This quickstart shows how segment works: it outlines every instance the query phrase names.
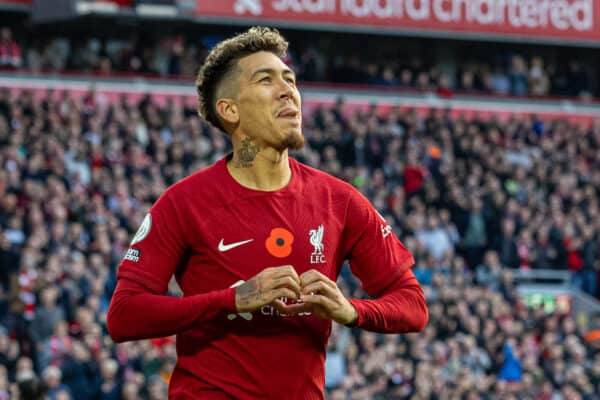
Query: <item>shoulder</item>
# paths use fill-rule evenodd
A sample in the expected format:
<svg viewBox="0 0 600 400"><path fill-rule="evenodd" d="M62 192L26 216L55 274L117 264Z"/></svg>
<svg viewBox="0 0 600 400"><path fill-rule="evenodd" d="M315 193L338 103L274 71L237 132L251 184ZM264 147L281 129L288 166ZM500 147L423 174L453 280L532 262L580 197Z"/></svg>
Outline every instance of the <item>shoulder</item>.
<svg viewBox="0 0 600 400"><path fill-rule="evenodd" d="M208 198L214 195L216 189L220 188L219 182L222 182L222 161L218 161L218 162L207 167L197 171L175 183L166 190L163 195L174 200L181 198L187 199L186 201L200 197Z"/></svg>
<svg viewBox="0 0 600 400"><path fill-rule="evenodd" d="M370 204L368 200L352 185L338 178L319 170L305 165L295 161L301 182L299 190L302 194L303 201L310 201L323 207L329 207L329 216L337 215L342 222L349 218L355 218L357 211L365 212L369 210Z"/></svg>
<svg viewBox="0 0 600 400"><path fill-rule="evenodd" d="M336 190L340 193L347 195L351 195L352 193L357 191L353 186L346 182L325 172L304 164L295 159L291 159L291 164L294 172L298 173L304 186L311 185L311 189L320 189L318 188Z"/></svg>

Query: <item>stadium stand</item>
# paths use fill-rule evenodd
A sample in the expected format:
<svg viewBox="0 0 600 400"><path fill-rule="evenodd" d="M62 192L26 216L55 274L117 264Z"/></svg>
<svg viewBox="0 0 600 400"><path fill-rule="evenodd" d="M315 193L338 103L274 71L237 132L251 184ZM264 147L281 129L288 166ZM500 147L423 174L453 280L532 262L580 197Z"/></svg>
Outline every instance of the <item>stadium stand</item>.
<svg viewBox="0 0 600 400"><path fill-rule="evenodd" d="M565 398L590 398L600 390L600 354L583 339L587 326L572 313L527 307L513 283L513 269L554 268L570 272L574 283L594 295L598 258L598 210L600 122L586 128L564 122L515 117L505 122L450 118L442 112L422 116L410 111L395 110L379 116L374 108L343 115L340 106L319 108L306 121L307 147L295 157L353 183L369 197L416 256L415 273L425 287L432 317L424 335L382 336L336 327L330 344L327 380L331 398L485 398L549 398L560 393ZM222 134L199 119L194 109L174 101L161 108L149 97L138 103L97 104L93 96L77 98L66 92L52 92L37 101L30 93L17 95L3 89L0 100L2 267L2 329L0 340L4 397L26 378L44 381L51 398L93 399L98 398L163 398L175 355L172 338L114 345L106 335L105 314L115 282L115 268L146 209L169 184L225 155L229 145ZM349 295L363 296L358 284L345 272L340 281Z"/></svg>
<svg viewBox="0 0 600 400"><path fill-rule="evenodd" d="M566 60L553 57L546 58L535 49L523 49L522 55L511 47L489 55L482 51L471 53L451 71L444 68L448 60L434 60L424 51L401 51L395 42L382 42L374 50L357 53L344 46L329 48L299 35L293 39L288 62L294 65L300 80L306 82L324 82L389 87L404 90L435 91L449 97L454 92L522 96L569 96L589 98L598 94L598 72L590 65L575 58ZM38 73L63 72L92 72L102 76L120 73L142 75L152 77L193 78L207 51L219 35L194 36L181 34L167 35L154 33L145 35L130 34L126 37L103 38L95 36L60 36L40 38L32 33L13 40L11 30L5 27L2 34L4 45L0 46L0 66Z"/></svg>

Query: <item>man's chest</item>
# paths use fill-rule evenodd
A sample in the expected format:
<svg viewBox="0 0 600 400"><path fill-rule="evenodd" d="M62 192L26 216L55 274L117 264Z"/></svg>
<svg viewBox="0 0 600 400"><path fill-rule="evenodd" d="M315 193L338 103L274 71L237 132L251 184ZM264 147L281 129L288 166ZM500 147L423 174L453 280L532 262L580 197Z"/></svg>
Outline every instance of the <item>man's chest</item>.
<svg viewBox="0 0 600 400"><path fill-rule="evenodd" d="M191 238L189 261L183 272L187 279L194 282L194 289L203 291L221 288L246 280L268 267L292 265L299 274L314 268L334 279L336 275L343 257L340 253L343 225L342 220L328 203L318 204L300 199L275 201L263 201L256 199L218 209L208 216L206 208L194 210L204 218Z"/></svg>

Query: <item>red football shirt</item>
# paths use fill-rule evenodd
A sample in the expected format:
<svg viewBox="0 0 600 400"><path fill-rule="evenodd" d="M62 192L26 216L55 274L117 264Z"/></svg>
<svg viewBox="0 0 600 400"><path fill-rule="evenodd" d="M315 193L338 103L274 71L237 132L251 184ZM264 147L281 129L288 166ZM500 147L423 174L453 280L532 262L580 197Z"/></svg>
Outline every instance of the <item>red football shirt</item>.
<svg viewBox="0 0 600 400"><path fill-rule="evenodd" d="M174 274L185 296L221 290L240 284L268 267L292 264L299 275L314 267L335 281L344 260L348 259L352 270L369 294L376 295L414 263L412 256L392 232L388 225L361 194L347 183L290 159L292 178L287 186L277 191L267 192L244 188L232 178L226 167L227 158L223 158L212 166L196 173L169 188L150 210L119 268L118 277L140 282L157 293L164 293L170 278ZM241 314L222 312L213 318L177 335L177 364L170 383L170 397L214 389L236 399L323 399L325 350L332 323L307 313L293 317L281 315L271 306L264 306L258 312Z"/></svg>

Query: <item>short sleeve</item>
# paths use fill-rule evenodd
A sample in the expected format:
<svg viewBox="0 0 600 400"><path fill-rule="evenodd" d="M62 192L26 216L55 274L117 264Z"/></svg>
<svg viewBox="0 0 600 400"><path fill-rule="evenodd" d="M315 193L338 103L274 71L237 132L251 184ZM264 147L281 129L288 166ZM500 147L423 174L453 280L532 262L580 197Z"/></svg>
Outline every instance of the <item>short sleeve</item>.
<svg viewBox="0 0 600 400"><path fill-rule="evenodd" d="M178 216L177 209L173 203L171 191L167 191L157 200L143 220L120 264L117 274L118 278L126 278L142 284L157 293L165 293L172 275L183 262L187 252L187 246L180 218Z"/></svg>
<svg viewBox="0 0 600 400"><path fill-rule="evenodd" d="M355 189L351 187L350 196L347 206L343 240L345 258L349 260L352 273L359 278L365 291L370 295L375 295L383 291L393 281L401 276L403 272L415 263L412 255L399 240L383 217L377 212L366 198Z"/></svg>

